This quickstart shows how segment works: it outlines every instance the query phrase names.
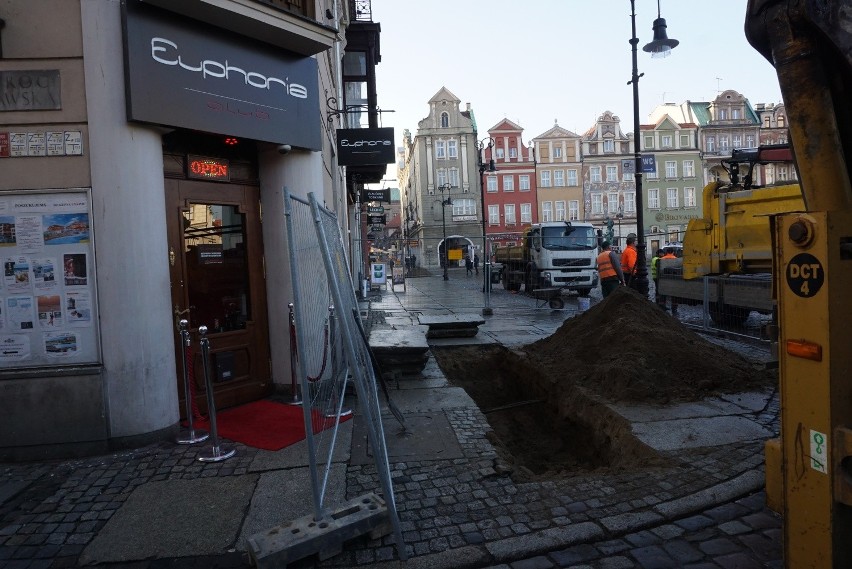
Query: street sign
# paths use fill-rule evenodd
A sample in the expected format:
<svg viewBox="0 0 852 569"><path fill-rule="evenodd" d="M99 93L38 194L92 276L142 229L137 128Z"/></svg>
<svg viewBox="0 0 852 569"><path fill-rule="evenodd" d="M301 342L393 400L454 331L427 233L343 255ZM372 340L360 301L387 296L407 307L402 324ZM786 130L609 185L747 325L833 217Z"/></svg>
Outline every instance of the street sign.
<svg viewBox="0 0 852 569"><path fill-rule="evenodd" d="M635 174L635 159L623 159L621 163L622 163L622 170L624 174Z"/></svg>
<svg viewBox="0 0 852 569"><path fill-rule="evenodd" d="M380 215L384 213L384 207L382 206L368 206L367 209L368 214L373 214Z"/></svg>
<svg viewBox="0 0 852 569"><path fill-rule="evenodd" d="M655 155L641 155L642 169L642 173L656 173Z"/></svg>

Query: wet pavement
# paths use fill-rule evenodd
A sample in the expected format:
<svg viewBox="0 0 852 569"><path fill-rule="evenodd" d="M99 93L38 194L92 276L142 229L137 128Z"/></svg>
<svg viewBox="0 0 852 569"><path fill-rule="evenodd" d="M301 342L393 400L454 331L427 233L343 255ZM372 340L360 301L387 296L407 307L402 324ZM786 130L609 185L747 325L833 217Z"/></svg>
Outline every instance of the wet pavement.
<svg viewBox="0 0 852 569"><path fill-rule="evenodd" d="M557 480L516 483L497 467L497 453L484 434L490 429L485 416L462 390L449 384L431 357L420 375L403 377L392 385L391 398L420 434L420 441L403 439L389 413L384 420L396 503L409 561L400 561L391 534L379 539L357 538L345 544L342 553L321 562L312 557L293 563L291 567L509 567L516 569L563 567L625 568L678 567L781 567L781 519L766 508L763 490L763 441L778 432L779 405L775 392L733 395L692 405L654 408L612 406L610 410L630 422L634 434L663 458L662 464L623 471L580 472ZM0 464L0 567L26 568L82 566L144 568L249 567L245 540L252 534L311 512L305 447L300 443L273 453L236 444L236 457L215 464L197 461L203 446L163 442L130 451L76 460ZM445 282L440 275L409 279L404 291L377 291L362 305L373 331L417 326L420 316L483 314L482 280L458 270ZM580 309L576 297L567 297L565 310L552 310L527 295L508 293L496 284L478 333L474 337L429 339L430 345L495 343L516 347L548 335ZM378 478L365 444L359 416L341 426L341 443L331 465L332 489L341 501L379 490ZM768 350L757 343L712 339L758 363L768 360Z"/></svg>

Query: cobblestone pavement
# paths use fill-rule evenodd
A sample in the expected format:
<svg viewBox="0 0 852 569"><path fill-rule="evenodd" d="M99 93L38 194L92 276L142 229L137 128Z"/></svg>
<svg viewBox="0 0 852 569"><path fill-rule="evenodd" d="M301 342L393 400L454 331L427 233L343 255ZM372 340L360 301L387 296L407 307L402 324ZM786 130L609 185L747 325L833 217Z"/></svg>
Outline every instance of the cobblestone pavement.
<svg viewBox="0 0 852 569"><path fill-rule="evenodd" d="M409 562L399 562L391 536L374 540L361 538L348 542L342 553L322 562L310 558L290 565L297 568L390 567L545 569L551 567L592 567L596 568L707 567L781 567L781 520L764 506L762 441L664 452L665 465L620 472L583 472L560 480L518 483L495 469L496 452L485 436L489 424L477 407L459 406L442 410L462 451L457 458L439 459L429 455L390 463L396 500ZM0 566L7 568L59 568L80 566L81 556L138 487L160 481L254 478L268 473L256 465L261 451L236 443L236 457L220 463L198 462L199 448L164 442L125 452L75 460L0 465ZM450 310L460 288L480 286L471 279L446 288L437 278L412 280L406 295L385 294L371 302L373 324L427 310ZM538 311L520 327L513 303L534 307L534 298L495 294L496 316L482 332L510 343L549 334L577 309ZM124 563L101 563L96 566L135 569L249 567L246 554L233 542L209 555L140 558ZM375 466L347 462L345 469L346 498L356 497L379 487ZM752 420L777 434L779 409L776 395L764 409L754 411ZM753 344L717 339L728 347L758 361L767 358L766 350ZM190 533L190 528L176 527L173 531ZM151 520L151 524L167 524L170 520ZM513 329L508 331L494 323L502 322ZM422 297L439 294L432 302Z"/></svg>

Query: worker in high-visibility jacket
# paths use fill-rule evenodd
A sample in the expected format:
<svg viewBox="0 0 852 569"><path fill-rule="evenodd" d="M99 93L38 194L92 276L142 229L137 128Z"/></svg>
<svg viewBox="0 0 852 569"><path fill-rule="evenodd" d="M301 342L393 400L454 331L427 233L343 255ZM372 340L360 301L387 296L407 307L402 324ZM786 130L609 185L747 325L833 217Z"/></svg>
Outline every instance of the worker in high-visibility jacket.
<svg viewBox="0 0 852 569"><path fill-rule="evenodd" d="M601 253L597 256L596 264L599 275L603 299L605 298L619 286L624 284L624 275L622 271L618 257L611 249L609 241L605 240L601 242Z"/></svg>
<svg viewBox="0 0 852 569"><path fill-rule="evenodd" d="M622 271L625 276L628 286L635 288L638 286L636 276L638 253L635 243L636 237L636 233L630 233L626 239L626 246L621 255L621 261L620 265Z"/></svg>

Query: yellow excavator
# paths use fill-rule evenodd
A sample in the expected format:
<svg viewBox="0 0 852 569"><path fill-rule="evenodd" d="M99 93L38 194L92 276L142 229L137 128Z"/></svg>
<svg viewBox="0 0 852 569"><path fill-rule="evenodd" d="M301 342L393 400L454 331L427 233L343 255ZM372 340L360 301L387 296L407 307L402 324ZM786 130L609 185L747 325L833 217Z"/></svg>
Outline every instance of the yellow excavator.
<svg viewBox="0 0 852 569"><path fill-rule="evenodd" d="M768 504L782 514L784 530L784 562L786 568L852 568L852 182L852 104L852 4L847 0L749 0L745 25L746 38L776 69L788 118L790 134L805 207L804 212L779 214L773 218L773 288L778 303L781 437L766 445L766 476Z"/></svg>

